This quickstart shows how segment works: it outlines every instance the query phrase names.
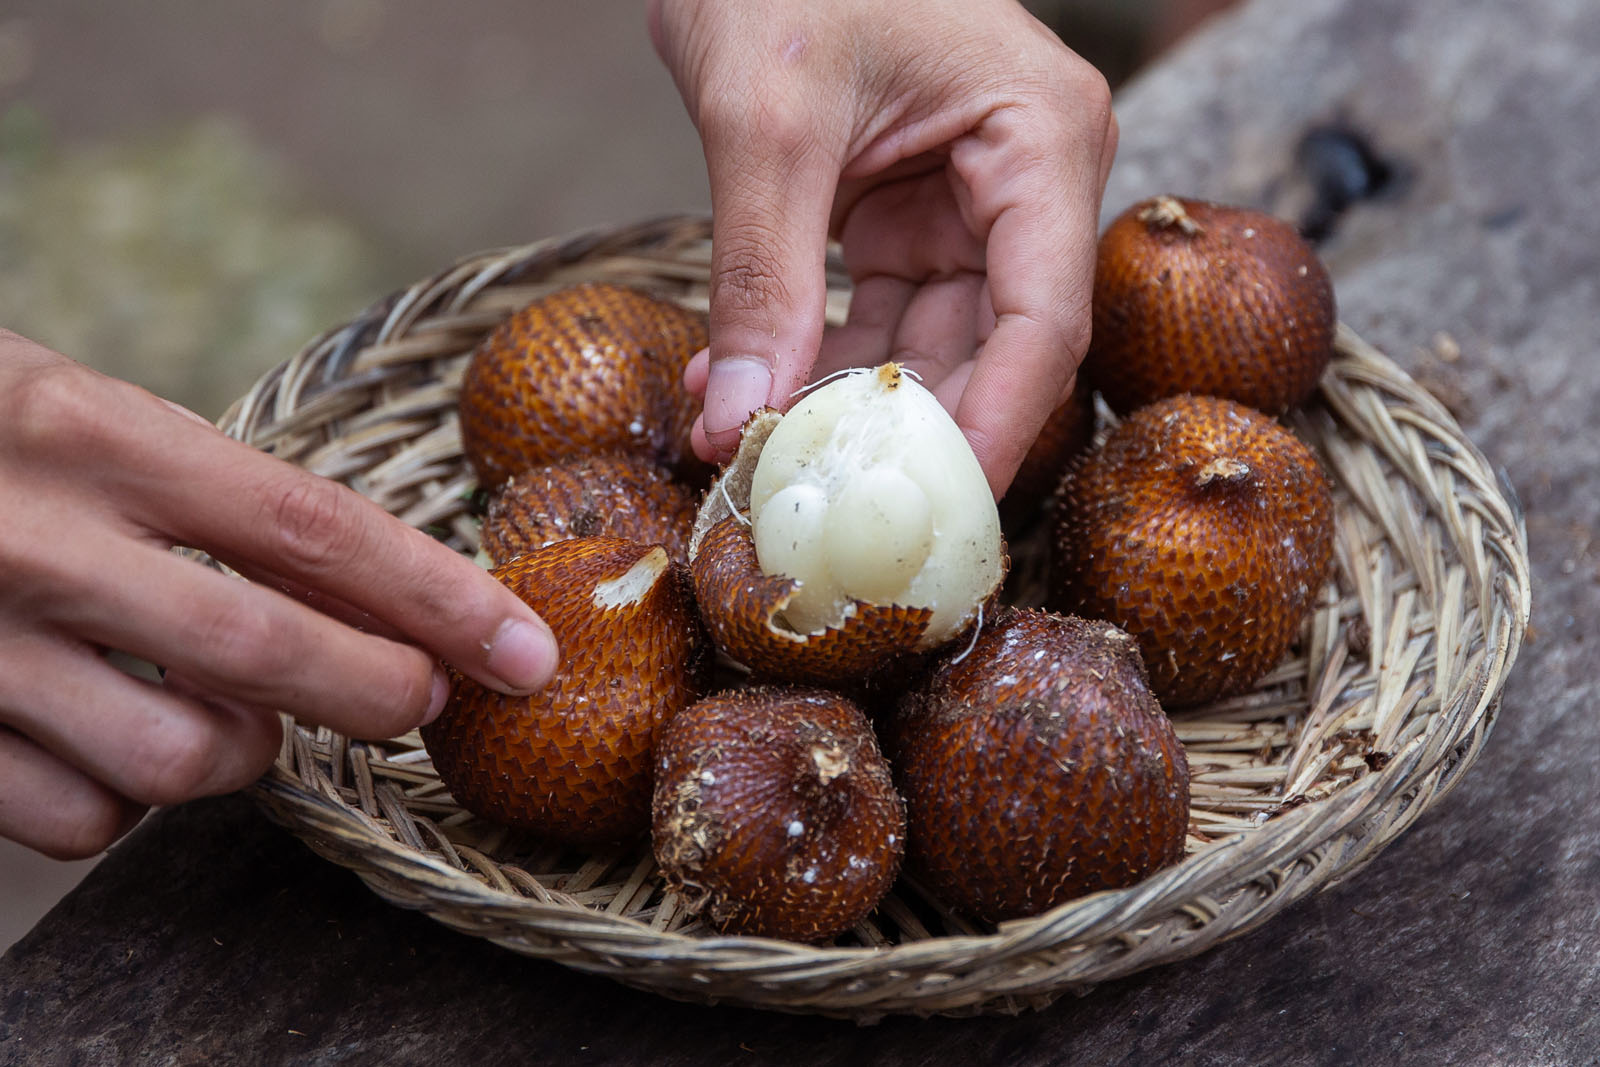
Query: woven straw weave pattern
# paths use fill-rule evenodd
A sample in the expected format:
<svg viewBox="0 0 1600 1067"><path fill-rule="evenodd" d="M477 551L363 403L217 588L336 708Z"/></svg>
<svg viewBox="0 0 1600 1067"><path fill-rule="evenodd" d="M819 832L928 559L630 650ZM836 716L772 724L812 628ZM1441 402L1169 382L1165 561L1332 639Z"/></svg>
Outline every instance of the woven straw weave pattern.
<svg viewBox="0 0 1600 1067"><path fill-rule="evenodd" d="M905 879L873 918L831 947L713 936L657 880L647 846L591 854L546 846L461 812L440 784L415 734L386 743L353 743L326 730L288 729L280 758L254 791L266 811L326 858L356 871L381 897L477 937L678 998L863 1018L891 1013L964 1014L1025 1010L1116 977L1192 955L1264 922L1296 900L1353 874L1447 792L1480 752L1528 621L1529 581L1526 539L1514 501L1444 408L1381 354L1344 329L1315 401L1289 422L1319 452L1337 484L1336 580L1327 586L1295 652L1248 694L1175 717L1195 777L1187 859L1129 889L1100 893L991 930L949 916ZM228 433L350 486L465 552L476 549L477 524L466 508L474 484L461 456L453 403L467 354L504 316L544 292L583 279L642 285L691 307L705 308L710 229L703 218L673 218L474 256L381 302L266 375L221 421ZM849 289L837 269L830 274L830 320L842 321ZM1040 546L1018 543L1013 553L1022 572L1039 567Z"/></svg>

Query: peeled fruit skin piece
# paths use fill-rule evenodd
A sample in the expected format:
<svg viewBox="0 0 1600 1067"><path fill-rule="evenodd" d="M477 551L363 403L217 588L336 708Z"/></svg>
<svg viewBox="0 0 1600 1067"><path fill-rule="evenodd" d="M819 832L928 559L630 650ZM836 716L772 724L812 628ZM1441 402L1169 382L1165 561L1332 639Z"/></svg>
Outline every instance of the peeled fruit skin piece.
<svg viewBox="0 0 1600 1067"><path fill-rule="evenodd" d="M711 662L683 567L668 560L664 549L610 538L587 538L559 542L535 550L491 571L542 616L560 644L561 664L547 688L525 697L506 696L453 672L451 697L439 718L420 731L438 772L460 806L486 819L529 830L550 841L597 844L634 840L648 831L653 749L665 725L707 689Z"/></svg>
<svg viewBox="0 0 1600 1067"><path fill-rule="evenodd" d="M492 489L519 471L569 457L620 451L637 453L692 480L701 467L691 450L688 438L698 406L682 381L683 368L708 339L705 317L642 291L610 283L584 283L549 293L510 316L479 345L467 363L458 400L463 451L483 487Z"/></svg>
<svg viewBox="0 0 1600 1067"><path fill-rule="evenodd" d="M1010 608L983 631L969 655L944 655L925 685L906 694L885 728L885 746L907 809L907 869L938 901L963 914L991 923L1031 916L1089 892L1131 885L1182 857L1189 817L1189 772L1186 756L1171 723L1149 689L1135 642L1109 623Z"/></svg>
<svg viewBox="0 0 1600 1067"><path fill-rule="evenodd" d="M1201 704L1246 690L1283 658L1328 578L1332 556L1334 511L1329 480L1313 452L1290 431L1263 414L1225 399L1183 396L1157 402L1135 412L1110 433L1099 450L1085 455L1061 483L1054 520L1051 560L1052 608L1112 621L1138 639L1157 697L1168 710Z"/></svg>
<svg viewBox="0 0 1600 1067"><path fill-rule="evenodd" d="M644 544L662 544L674 562L686 563L688 539L699 504L695 494L645 457L621 453L608 455L577 457L525 471L511 477L490 500L481 533L482 548L492 561L498 564L551 542L589 536L618 537Z"/></svg>
<svg viewBox="0 0 1600 1067"><path fill-rule="evenodd" d="M1324 265L1291 225L1262 211L1167 196L1136 203L1111 222L1099 241L1092 307L1092 339L1082 370L1115 411L1125 414L1154 400L1183 393L1228 397L1275 416L1307 399L1331 358L1336 322L1334 288Z"/></svg>
<svg viewBox="0 0 1600 1067"><path fill-rule="evenodd" d="M846 698L826 690L768 686L721 692L683 711L666 730L658 750L652 821L653 851L669 885L683 892L719 931L813 943L828 941L861 921L875 908L897 877L906 837L904 808L865 715Z"/></svg>

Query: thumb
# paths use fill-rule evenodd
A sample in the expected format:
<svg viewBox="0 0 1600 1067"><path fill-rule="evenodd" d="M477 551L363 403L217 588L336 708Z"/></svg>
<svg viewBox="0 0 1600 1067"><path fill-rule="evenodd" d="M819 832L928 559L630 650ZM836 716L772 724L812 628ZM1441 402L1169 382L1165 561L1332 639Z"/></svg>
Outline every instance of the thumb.
<svg viewBox="0 0 1600 1067"><path fill-rule="evenodd" d="M736 448L742 426L753 411L764 405L787 409L791 394L808 380L822 339L826 298L825 263L829 215L840 172L839 156L823 148L806 124L774 121L772 111L755 108L759 118L728 129L703 128L713 213L710 307L710 356L702 421L703 437L714 459L725 460Z"/></svg>

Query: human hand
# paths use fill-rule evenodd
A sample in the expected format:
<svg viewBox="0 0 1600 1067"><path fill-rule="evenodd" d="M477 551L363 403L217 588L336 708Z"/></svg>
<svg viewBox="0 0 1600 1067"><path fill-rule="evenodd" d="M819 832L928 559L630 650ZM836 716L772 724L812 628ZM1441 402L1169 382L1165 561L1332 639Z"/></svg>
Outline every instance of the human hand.
<svg viewBox="0 0 1600 1067"><path fill-rule="evenodd" d="M841 368L897 359L918 373L962 427L997 497L1004 491L1045 419L1067 396L1088 341L1099 202L1118 138L1105 79L1011 0L781 0L755 5L704 0L651 0L649 28L704 141L713 207L711 348L691 365L686 380L705 400L694 443L703 458L727 459L750 412L764 404L784 409L804 383ZM855 288L848 323L824 335L824 257L830 233L838 238Z"/></svg>
<svg viewBox="0 0 1600 1067"><path fill-rule="evenodd" d="M349 490L231 440L200 418L129 384L107 378L6 331L0 331L0 722L0 835L59 858L92 856L129 829L147 807L242 788L265 770L279 750L279 709L358 737L396 736L439 713L448 685L433 653L495 689L527 692L544 685L555 668L556 648L547 627L518 598L476 565ZM105 661L105 649L117 649L168 669L162 684L134 678ZM252 580L242 581L171 553L174 544L203 549Z"/></svg>

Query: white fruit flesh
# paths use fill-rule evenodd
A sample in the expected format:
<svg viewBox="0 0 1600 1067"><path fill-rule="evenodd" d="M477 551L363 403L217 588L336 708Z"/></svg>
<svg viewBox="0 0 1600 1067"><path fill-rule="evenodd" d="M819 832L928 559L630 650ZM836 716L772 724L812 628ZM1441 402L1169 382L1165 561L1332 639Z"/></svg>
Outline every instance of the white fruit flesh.
<svg viewBox="0 0 1600 1067"><path fill-rule="evenodd" d="M839 624L852 601L930 608L933 615L921 645L928 648L961 632L1002 579L1002 543L998 514L985 477L962 433L932 394L893 364L845 375L810 392L778 423L761 452L751 484L750 515L758 559L764 572L798 579L800 586L784 610L785 623L802 634Z"/></svg>

